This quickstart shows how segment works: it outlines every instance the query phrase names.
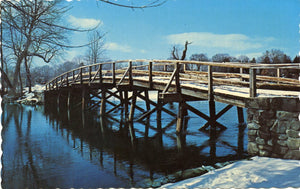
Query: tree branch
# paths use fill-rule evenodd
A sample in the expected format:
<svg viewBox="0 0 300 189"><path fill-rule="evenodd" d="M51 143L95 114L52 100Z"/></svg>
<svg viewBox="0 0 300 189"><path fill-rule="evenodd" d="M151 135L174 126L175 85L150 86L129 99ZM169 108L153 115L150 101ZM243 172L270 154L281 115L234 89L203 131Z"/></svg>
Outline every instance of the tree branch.
<svg viewBox="0 0 300 189"><path fill-rule="evenodd" d="M99 1L109 4L125 8L139 9L148 8L156 7L160 6L166 2L168 0L162 0L164 1L158 0L156 0L146 5L138 6L128 5L117 3L107 0L99 0Z"/></svg>

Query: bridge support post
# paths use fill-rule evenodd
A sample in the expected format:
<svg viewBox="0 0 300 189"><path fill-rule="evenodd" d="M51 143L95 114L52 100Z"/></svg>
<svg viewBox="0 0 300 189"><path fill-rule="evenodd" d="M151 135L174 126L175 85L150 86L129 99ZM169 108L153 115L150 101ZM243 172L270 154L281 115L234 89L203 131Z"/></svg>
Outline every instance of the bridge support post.
<svg viewBox="0 0 300 189"><path fill-rule="evenodd" d="M238 118L239 124L240 125L241 125L245 123L244 118L243 112L243 108L239 107L237 107Z"/></svg>
<svg viewBox="0 0 300 189"><path fill-rule="evenodd" d="M128 91L126 90L124 90L124 104L125 108L124 106L125 110L125 117L127 120L128 116L129 103L128 100L129 100L128 95Z"/></svg>
<svg viewBox="0 0 300 189"><path fill-rule="evenodd" d="M101 97L101 101L100 112L100 116L101 116L105 115L106 107L106 89L102 89L101 94L102 92Z"/></svg>
<svg viewBox="0 0 300 189"><path fill-rule="evenodd" d="M147 110L148 112L150 109L150 105L149 98L149 94L148 90L145 90L144 92L145 98L145 102Z"/></svg>
<svg viewBox="0 0 300 189"><path fill-rule="evenodd" d="M132 124L133 121L135 109L136 104L137 92L138 91L134 90L133 93L131 107L130 107L129 122L131 122Z"/></svg>
<svg viewBox="0 0 300 189"><path fill-rule="evenodd" d="M214 100L210 100L209 102L209 106L210 120L210 137L213 138L216 136L216 117L215 102Z"/></svg>
<svg viewBox="0 0 300 189"><path fill-rule="evenodd" d="M71 92L72 91L68 90L67 104L67 106L68 112L70 110L71 96Z"/></svg>
<svg viewBox="0 0 300 189"><path fill-rule="evenodd" d="M177 133L181 133L184 125L185 116L187 116L187 112L186 103L185 101L181 101L180 103L179 101L178 108L177 123L176 127L176 131Z"/></svg>
<svg viewBox="0 0 300 189"><path fill-rule="evenodd" d="M82 105L81 108L83 112L85 110L86 102L86 97L85 99L86 93L86 88L84 87L82 87L82 92L81 101Z"/></svg>
<svg viewBox="0 0 300 189"><path fill-rule="evenodd" d="M161 130L161 120L162 106L162 102L160 98L160 92L158 92L157 95L158 95L157 98L157 129L160 130Z"/></svg>

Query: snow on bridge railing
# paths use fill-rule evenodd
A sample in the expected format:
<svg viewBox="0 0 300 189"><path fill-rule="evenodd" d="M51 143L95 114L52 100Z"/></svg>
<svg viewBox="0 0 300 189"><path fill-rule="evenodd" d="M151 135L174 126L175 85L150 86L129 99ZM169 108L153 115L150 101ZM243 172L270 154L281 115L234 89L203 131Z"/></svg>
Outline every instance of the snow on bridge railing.
<svg viewBox="0 0 300 189"><path fill-rule="evenodd" d="M116 75L124 74L119 82L120 85L127 75L129 78L129 83L132 84L133 77L132 70L140 70L149 77L149 86L151 89L153 78L153 74L154 70L153 67L156 67L155 71L159 74L171 76L170 80L167 86L168 87L175 78L177 91L180 87L179 79L186 76L181 73L190 74L202 74L207 75L208 86L212 91L214 81L216 76L237 77L241 79L248 79L249 81L248 85L250 90L250 97L256 97L258 80L264 81L279 82L283 83L286 82L290 84L300 84L298 80L284 78L280 78L282 70L291 69L298 70L299 75L300 65L299 63L264 64L232 62L203 62L197 61L175 60L151 60L139 59L135 60L122 60L106 62L83 66L69 71L62 74L49 81L46 85L46 90L57 90L61 87L67 87L76 83L82 84L87 81L91 83L97 80L101 83L105 74L111 75L112 84L116 84ZM262 76L258 74L258 70L267 70L276 70L276 77ZM229 68L233 70L220 73L216 67L223 68ZM193 70L193 67L200 68L201 66L206 67L206 71ZM109 65L107 69L103 69L103 65ZM170 71L174 73L172 75L164 73ZM127 68L123 63L128 64ZM239 72L235 71L239 68ZM176 67L177 69L175 74Z"/></svg>

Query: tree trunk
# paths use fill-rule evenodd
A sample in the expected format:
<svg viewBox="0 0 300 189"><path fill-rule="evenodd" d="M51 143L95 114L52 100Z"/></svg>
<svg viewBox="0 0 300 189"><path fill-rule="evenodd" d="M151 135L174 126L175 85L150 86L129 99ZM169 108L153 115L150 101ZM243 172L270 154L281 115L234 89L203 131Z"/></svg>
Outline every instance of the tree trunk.
<svg viewBox="0 0 300 189"><path fill-rule="evenodd" d="M22 97L23 94L23 87L22 82L21 73L19 70L19 76L18 74L19 78L20 88L20 93Z"/></svg>
<svg viewBox="0 0 300 189"><path fill-rule="evenodd" d="M11 89L14 95L16 93L15 89L11 83L6 73L1 67L0 70L2 74L1 78L7 85L7 87ZM3 87L2 85L2 89L3 91Z"/></svg>
<svg viewBox="0 0 300 189"><path fill-rule="evenodd" d="M27 62L27 58L25 58L25 62L26 74L29 85L29 93L33 92L32 91L31 86L32 88L31 78L30 69Z"/></svg>

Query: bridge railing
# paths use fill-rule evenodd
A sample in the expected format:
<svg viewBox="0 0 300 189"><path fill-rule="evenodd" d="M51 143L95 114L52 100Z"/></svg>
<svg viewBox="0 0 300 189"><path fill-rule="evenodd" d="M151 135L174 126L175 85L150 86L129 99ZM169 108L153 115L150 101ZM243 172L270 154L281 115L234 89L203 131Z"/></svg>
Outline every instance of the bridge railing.
<svg viewBox="0 0 300 189"><path fill-rule="evenodd" d="M149 89L153 87L154 78L161 77L169 78L169 80L163 92L167 92L171 85L175 82L175 87L177 92L180 92L180 83L189 80L194 80L208 85L208 91L209 95L213 95L213 87L217 85L228 85L248 87L250 97L256 97L258 88L276 89L281 90L300 90L300 82L298 79L300 67L300 63L265 64L243 63L236 63L230 62L226 63L172 60L121 60L119 61L115 61L83 66L64 73L49 81L46 85L46 90L57 90L63 87L68 87L72 85L83 84L103 83L105 80L109 80L114 85L121 85L125 83L131 85L132 85L135 78L142 77L146 77L149 82ZM295 78L286 78L282 77L284 72L291 73L291 72L295 73ZM273 74L273 76L260 75L261 70L266 70Z"/></svg>

